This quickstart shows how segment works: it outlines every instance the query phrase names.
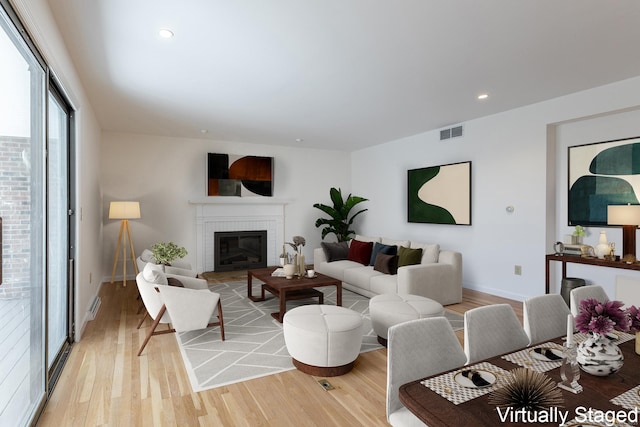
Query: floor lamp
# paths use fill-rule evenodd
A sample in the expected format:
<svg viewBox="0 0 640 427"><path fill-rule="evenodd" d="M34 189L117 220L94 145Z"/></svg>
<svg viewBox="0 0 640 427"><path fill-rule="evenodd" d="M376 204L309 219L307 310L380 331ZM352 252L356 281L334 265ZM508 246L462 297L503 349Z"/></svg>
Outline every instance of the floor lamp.
<svg viewBox="0 0 640 427"><path fill-rule="evenodd" d="M117 243L111 279L111 283L114 283L114 279L121 248L122 245L123 261L123 287L126 287L127 251L127 247L126 240L128 240L130 251L130 255L136 276L139 272L136 264L134 248L129 223L129 219L140 219L140 209L139 202L135 201L112 201L110 204L109 215L109 219L120 219L121 221Z"/></svg>

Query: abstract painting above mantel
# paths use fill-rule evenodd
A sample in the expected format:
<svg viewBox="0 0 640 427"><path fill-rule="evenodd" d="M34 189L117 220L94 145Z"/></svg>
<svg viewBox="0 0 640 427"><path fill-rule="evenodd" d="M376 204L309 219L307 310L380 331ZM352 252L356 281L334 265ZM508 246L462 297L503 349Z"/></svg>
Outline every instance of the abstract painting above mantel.
<svg viewBox="0 0 640 427"><path fill-rule="evenodd" d="M214 153L208 153L207 164L207 196L273 196L273 157L268 157L235 155Z"/></svg>
<svg viewBox="0 0 640 427"><path fill-rule="evenodd" d="M461 225L471 225L471 161L458 163L408 170L408 222L419 223L452 224Z"/></svg>
<svg viewBox="0 0 640 427"><path fill-rule="evenodd" d="M571 227L575 225L590 226L607 226L607 205L638 204L638 195L640 191L640 137L601 142L569 147L568 152L568 223Z"/></svg>

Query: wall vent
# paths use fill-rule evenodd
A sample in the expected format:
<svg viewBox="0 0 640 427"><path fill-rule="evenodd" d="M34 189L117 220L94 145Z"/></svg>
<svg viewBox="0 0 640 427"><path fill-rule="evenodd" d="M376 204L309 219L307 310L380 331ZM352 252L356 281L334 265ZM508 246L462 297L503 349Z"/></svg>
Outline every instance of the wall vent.
<svg viewBox="0 0 640 427"><path fill-rule="evenodd" d="M90 321L95 319L96 316L98 311L101 304L101 299L100 297L96 297L93 302L89 310L89 313L88 317Z"/></svg>
<svg viewBox="0 0 640 427"><path fill-rule="evenodd" d="M460 125L459 126L455 126L450 128L440 130L440 140L444 140L463 136L463 127L464 126Z"/></svg>

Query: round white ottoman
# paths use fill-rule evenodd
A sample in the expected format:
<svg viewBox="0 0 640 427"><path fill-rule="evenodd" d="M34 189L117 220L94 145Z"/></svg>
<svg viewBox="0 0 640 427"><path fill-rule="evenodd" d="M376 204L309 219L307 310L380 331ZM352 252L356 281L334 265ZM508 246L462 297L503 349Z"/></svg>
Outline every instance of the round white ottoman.
<svg viewBox="0 0 640 427"><path fill-rule="evenodd" d="M359 313L344 307L329 305L304 305L286 312L283 321L283 330L286 347L297 369L310 375L323 376L332 376L343 375L351 370L360 351L363 334L363 322L362 317Z"/></svg>
<svg viewBox="0 0 640 427"><path fill-rule="evenodd" d="M369 309L373 330L377 334L379 343L387 347L388 327L411 320L423 318L444 316L444 310L441 304L431 299L421 296L406 294L381 294L370 298Z"/></svg>

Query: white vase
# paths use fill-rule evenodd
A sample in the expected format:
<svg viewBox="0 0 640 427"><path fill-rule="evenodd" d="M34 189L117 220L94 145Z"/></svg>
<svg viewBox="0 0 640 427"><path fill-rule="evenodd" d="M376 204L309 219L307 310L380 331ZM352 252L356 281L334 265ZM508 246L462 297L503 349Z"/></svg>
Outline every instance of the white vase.
<svg viewBox="0 0 640 427"><path fill-rule="evenodd" d="M283 271L285 275L288 279L292 278L296 271L296 265L294 264L285 264L283 267Z"/></svg>
<svg viewBox="0 0 640 427"><path fill-rule="evenodd" d="M605 255L609 255L611 251L611 248L607 240L606 232L603 229L600 234L598 243L595 248L595 253L598 258L604 259Z"/></svg>
<svg viewBox="0 0 640 427"><path fill-rule="evenodd" d="M623 365L624 358L622 352L616 344L613 344L611 339L604 335L593 333L586 339L577 345L576 360L583 371L592 375L599 376L606 376L617 372Z"/></svg>

